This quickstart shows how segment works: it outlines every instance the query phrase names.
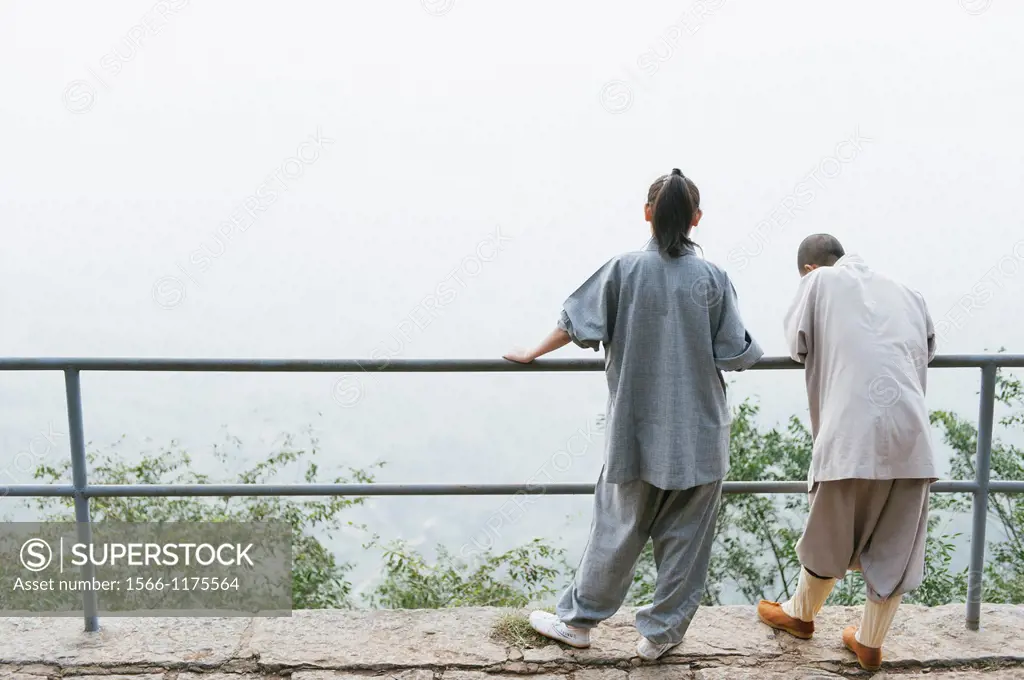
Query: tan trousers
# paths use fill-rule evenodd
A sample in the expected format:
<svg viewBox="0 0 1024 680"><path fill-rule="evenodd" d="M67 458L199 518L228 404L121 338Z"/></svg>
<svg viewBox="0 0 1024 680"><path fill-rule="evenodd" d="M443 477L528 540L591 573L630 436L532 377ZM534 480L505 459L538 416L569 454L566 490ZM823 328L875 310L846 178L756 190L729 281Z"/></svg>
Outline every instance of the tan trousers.
<svg viewBox="0 0 1024 680"><path fill-rule="evenodd" d="M820 577L842 579L849 570L861 571L867 584L867 597L877 602L914 590L923 582L930 479L873 480L849 479L816 483L810 493L810 512L804 532L796 548L801 565Z"/></svg>

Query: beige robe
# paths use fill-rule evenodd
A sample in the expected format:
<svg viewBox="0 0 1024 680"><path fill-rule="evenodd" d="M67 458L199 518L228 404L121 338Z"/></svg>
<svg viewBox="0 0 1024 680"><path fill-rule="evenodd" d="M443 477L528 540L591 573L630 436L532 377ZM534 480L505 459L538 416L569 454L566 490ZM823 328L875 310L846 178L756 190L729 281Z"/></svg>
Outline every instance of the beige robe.
<svg viewBox="0 0 1024 680"><path fill-rule="evenodd" d="M814 443L808 478L809 490L818 482L851 479L887 480L902 479L936 479L928 413L925 402L927 364L935 355L935 331L923 297L918 293L868 267L859 256L849 254L830 267L821 267L801 278L797 295L784 321L791 358L806 365L805 373Z"/></svg>

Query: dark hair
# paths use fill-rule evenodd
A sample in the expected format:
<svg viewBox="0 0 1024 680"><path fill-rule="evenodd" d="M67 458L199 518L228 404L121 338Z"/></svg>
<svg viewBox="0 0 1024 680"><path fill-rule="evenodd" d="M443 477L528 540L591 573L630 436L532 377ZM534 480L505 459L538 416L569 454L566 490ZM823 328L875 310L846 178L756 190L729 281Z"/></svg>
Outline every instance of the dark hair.
<svg viewBox="0 0 1024 680"><path fill-rule="evenodd" d="M805 265L830 266L844 256L845 252L840 242L833 235L822 233L808 236L801 243L798 249L798 270L803 271Z"/></svg>
<svg viewBox="0 0 1024 680"><path fill-rule="evenodd" d="M696 243L688 237L694 217L699 208L700 195L696 185L676 168L669 174L658 178L650 187L648 195L648 203L651 207L654 234L661 250L673 257L679 257L685 249L695 247Z"/></svg>

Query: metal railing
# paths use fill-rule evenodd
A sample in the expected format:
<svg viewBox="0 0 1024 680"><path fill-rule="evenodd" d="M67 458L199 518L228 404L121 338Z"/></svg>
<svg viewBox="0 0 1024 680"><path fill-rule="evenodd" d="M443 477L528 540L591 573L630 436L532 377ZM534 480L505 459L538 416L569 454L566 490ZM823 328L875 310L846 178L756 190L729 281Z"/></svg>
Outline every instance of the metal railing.
<svg viewBox="0 0 1024 680"><path fill-rule="evenodd" d="M96 497L295 496L388 496L434 495L593 494L595 485L569 483L538 486L530 484L277 484L129 485L88 484L80 376L81 371L126 372L292 372L304 373L453 372L604 371L603 359L541 360L525 365L499 360L262 360L214 359L36 358L0 358L0 371L63 371L65 378L72 470L72 485L9 485L6 495L16 497L73 497L79 541L91 543L90 499ZM976 460L976 480L942 480L932 484L931 491L971 493L973 517L965 624L970 631L979 629L989 493L1024 493L1024 481L989 480L997 368L1024 368L1024 355L948 355L935 357L929 368L981 368L981 385ZM806 493L806 481L725 481L723 493ZM88 590L84 595L85 631L98 631L97 594ZM803 366L785 357L762 358L751 370L799 369ZM95 578L92 564L82 566L84 580Z"/></svg>

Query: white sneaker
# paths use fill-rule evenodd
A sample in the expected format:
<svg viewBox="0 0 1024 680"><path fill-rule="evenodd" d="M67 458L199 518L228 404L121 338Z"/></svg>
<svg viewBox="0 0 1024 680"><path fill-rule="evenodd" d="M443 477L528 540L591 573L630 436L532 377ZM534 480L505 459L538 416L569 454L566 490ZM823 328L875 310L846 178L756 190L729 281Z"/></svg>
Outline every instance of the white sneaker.
<svg viewBox="0 0 1024 680"><path fill-rule="evenodd" d="M534 630L544 636L577 648L588 648L590 644L589 630L570 626L562 622L556 615L543 611L534 611L530 614L529 621Z"/></svg>
<svg viewBox="0 0 1024 680"><path fill-rule="evenodd" d="M654 644L642 636L637 645L637 653L643 660L654 661L676 646L681 643Z"/></svg>

